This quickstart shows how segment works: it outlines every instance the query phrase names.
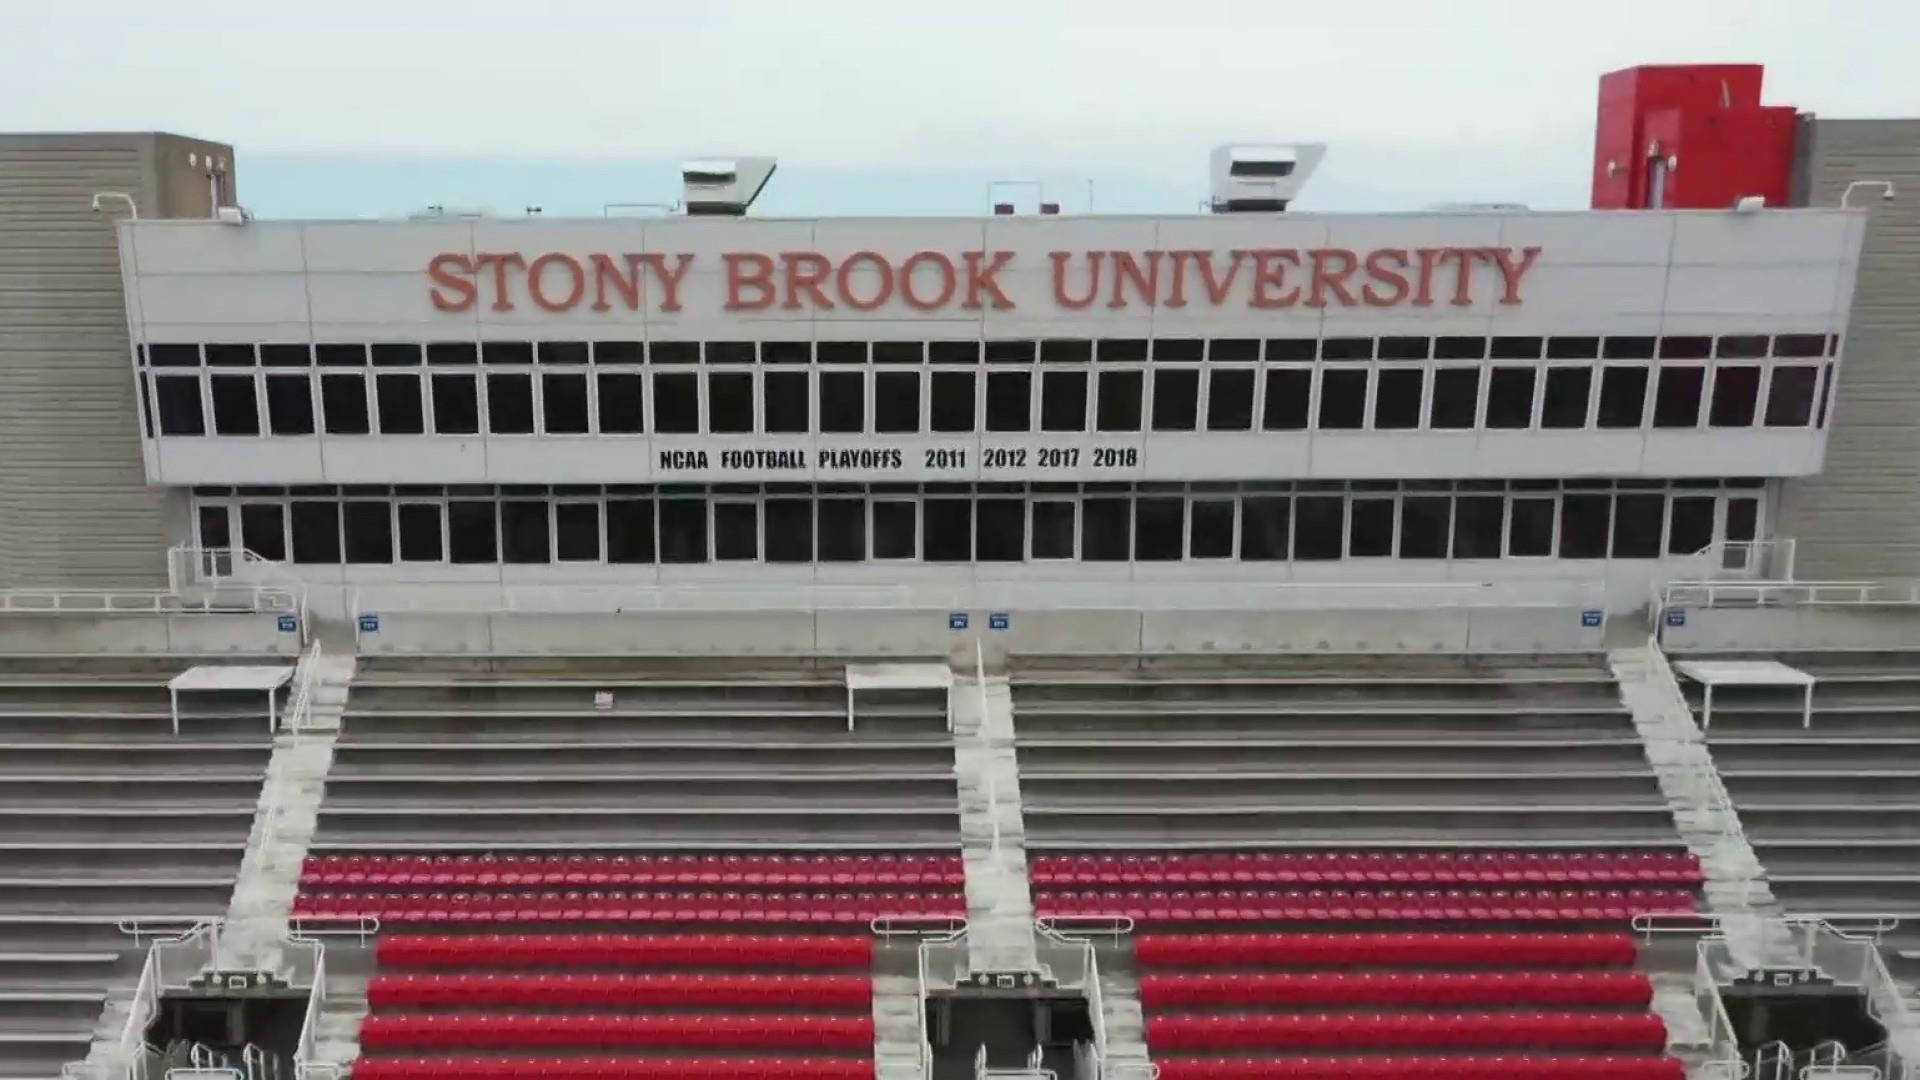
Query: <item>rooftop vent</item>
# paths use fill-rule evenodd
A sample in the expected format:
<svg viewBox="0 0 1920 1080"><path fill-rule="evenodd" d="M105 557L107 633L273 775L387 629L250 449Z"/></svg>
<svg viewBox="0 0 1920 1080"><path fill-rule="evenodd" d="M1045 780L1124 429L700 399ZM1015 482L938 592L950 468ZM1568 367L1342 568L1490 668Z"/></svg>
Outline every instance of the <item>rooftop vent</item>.
<svg viewBox="0 0 1920 1080"><path fill-rule="evenodd" d="M1298 144L1230 144L1217 147L1212 153L1210 163L1210 207L1214 213L1267 212L1284 211L1316 168L1326 151L1325 143L1302 143Z"/></svg>
<svg viewBox="0 0 1920 1080"><path fill-rule="evenodd" d="M775 171L776 159L769 157L743 157L700 158L682 163L683 204L688 215L744 215Z"/></svg>

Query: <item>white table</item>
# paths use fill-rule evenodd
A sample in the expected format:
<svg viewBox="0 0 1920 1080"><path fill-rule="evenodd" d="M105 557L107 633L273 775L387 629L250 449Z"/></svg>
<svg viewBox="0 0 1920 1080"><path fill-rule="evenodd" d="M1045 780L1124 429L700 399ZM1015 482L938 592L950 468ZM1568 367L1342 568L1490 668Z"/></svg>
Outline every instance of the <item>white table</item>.
<svg viewBox="0 0 1920 1080"><path fill-rule="evenodd" d="M1678 673L1702 685L1704 689L1702 730L1710 729L1715 687L1720 686L1795 686L1803 688L1803 728L1810 727L1815 678L1810 674L1776 661L1726 660L1678 661L1674 666Z"/></svg>

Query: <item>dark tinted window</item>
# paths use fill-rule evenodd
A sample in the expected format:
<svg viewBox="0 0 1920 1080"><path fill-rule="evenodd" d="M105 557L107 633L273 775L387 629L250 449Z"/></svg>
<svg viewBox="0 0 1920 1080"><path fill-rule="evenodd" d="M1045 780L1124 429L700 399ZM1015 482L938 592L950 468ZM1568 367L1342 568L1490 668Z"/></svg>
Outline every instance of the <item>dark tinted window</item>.
<svg viewBox="0 0 1920 1080"><path fill-rule="evenodd" d="M487 376L488 414L488 431L493 434L531 434L534 430L534 416L532 392L532 375L522 372L489 372Z"/></svg>
<svg viewBox="0 0 1920 1080"><path fill-rule="evenodd" d="M1704 379L1704 369L1697 367L1668 367L1660 369L1654 407L1653 426L1663 428L1683 428L1697 426Z"/></svg>
<svg viewBox="0 0 1920 1080"><path fill-rule="evenodd" d="M778 563L810 563L814 561L814 529L812 500L805 498L768 498L763 505L764 547L766 561Z"/></svg>
<svg viewBox="0 0 1920 1080"><path fill-rule="evenodd" d="M1137 561L1178 561L1184 556L1184 500L1178 496L1152 497L1142 495L1134 501L1135 557Z"/></svg>
<svg viewBox="0 0 1920 1080"><path fill-rule="evenodd" d="M367 395L367 384L365 375L356 374L324 374L320 378L325 429L329 434L348 435L363 435L370 431Z"/></svg>
<svg viewBox="0 0 1920 1080"><path fill-rule="evenodd" d="M760 545L759 505L751 502L717 502L713 504L713 538L714 557L716 561L751 561L759 558Z"/></svg>
<svg viewBox="0 0 1920 1080"><path fill-rule="evenodd" d="M1531 427L1536 370L1530 367L1496 367L1491 371L1487 395L1486 426L1491 429L1522 429Z"/></svg>
<svg viewBox="0 0 1920 1080"><path fill-rule="evenodd" d="M656 433L683 434L695 433L699 429L697 376L691 373L676 373L654 372L653 377L653 429Z"/></svg>
<svg viewBox="0 0 1920 1080"><path fill-rule="evenodd" d="M1818 370L1810 366L1778 366L1773 369L1766 413L1766 425L1771 426L1806 426L1811 418Z"/></svg>
<svg viewBox="0 0 1920 1080"><path fill-rule="evenodd" d="M436 373L431 376L435 432L442 434L476 434L479 429L479 416L476 375Z"/></svg>
<svg viewBox="0 0 1920 1080"><path fill-rule="evenodd" d="M627 564L636 563L649 564L655 562L654 503L648 499L615 499L606 502L606 557L609 562Z"/></svg>
<svg viewBox="0 0 1920 1080"><path fill-rule="evenodd" d="M1451 498L1447 496L1409 496L1401 499L1401 523L1399 557L1406 559L1438 559L1447 558L1451 533Z"/></svg>
<svg viewBox="0 0 1920 1080"><path fill-rule="evenodd" d="M1052 432L1072 432L1085 430L1086 424L1088 373L1084 371L1045 371L1042 376L1042 401L1041 408L1042 430Z"/></svg>
<svg viewBox="0 0 1920 1080"><path fill-rule="evenodd" d="M644 429L644 375L638 372L603 372L597 374L599 430L603 433L622 434L641 433Z"/></svg>
<svg viewBox="0 0 1920 1080"><path fill-rule="evenodd" d="M501 528L503 561L512 564L543 564L551 561L551 549L549 532L549 506L545 501L527 500L508 500L501 503Z"/></svg>
<svg viewBox="0 0 1920 1080"><path fill-rule="evenodd" d="M1604 494L1568 494L1562 498L1561 528L1558 553L1561 558L1606 558L1610 536L1610 510L1612 496Z"/></svg>
<svg viewBox="0 0 1920 1080"><path fill-rule="evenodd" d="M344 504L345 558L347 563L366 564L384 564L394 562L394 540L392 528L392 506L384 501L350 501Z"/></svg>
<svg viewBox="0 0 1920 1080"><path fill-rule="evenodd" d="M1373 427L1382 430L1412 429L1419 426L1424 394L1425 371L1418 368L1383 368L1376 373Z"/></svg>
<svg viewBox="0 0 1920 1080"><path fill-rule="evenodd" d="M963 498L927 498L922 507L926 522L924 559L934 562L966 562L972 559L971 545L973 540L972 503Z"/></svg>
<svg viewBox="0 0 1920 1080"><path fill-rule="evenodd" d="M1363 426L1366 403L1367 372L1363 370L1324 370L1321 376L1320 396L1317 426L1321 429L1357 429Z"/></svg>
<svg viewBox="0 0 1920 1080"><path fill-rule="evenodd" d="M1082 559L1086 561L1125 561L1130 558L1132 547L1130 501L1124 498L1089 498L1082 500Z"/></svg>
<svg viewBox="0 0 1920 1080"><path fill-rule="evenodd" d="M1295 500L1294 543L1293 554L1296 561L1339 560L1344 555L1345 499L1339 496L1303 496Z"/></svg>
<svg viewBox="0 0 1920 1080"><path fill-rule="evenodd" d="M450 561L457 564L483 564L498 562L496 531L496 506L490 501L455 501L448 502L448 536Z"/></svg>
<svg viewBox="0 0 1920 1080"><path fill-rule="evenodd" d="M1636 428L1641 427L1648 376L1648 368L1615 366L1603 368L1598 415L1598 426L1604 428Z"/></svg>
<svg viewBox="0 0 1920 1080"><path fill-rule="evenodd" d="M706 500L697 498L662 498L658 504L660 562L667 564L702 563L708 561L708 510Z"/></svg>
<svg viewBox="0 0 1920 1080"><path fill-rule="evenodd" d="M1233 556L1235 514L1235 502L1231 499L1194 499L1189 508L1189 553L1192 558L1229 558Z"/></svg>
<svg viewBox="0 0 1920 1080"><path fill-rule="evenodd" d="M399 553L402 561L419 562L438 562L444 558L442 513L439 505L425 504L401 504L396 510L399 532Z"/></svg>
<svg viewBox="0 0 1920 1080"><path fill-rule="evenodd" d="M1541 412L1543 429L1573 429L1586 427L1591 393L1592 370L1588 368L1549 367L1547 374Z"/></svg>
<svg viewBox="0 0 1920 1080"><path fill-rule="evenodd" d="M311 380L307 374L269 374L265 376L270 431L276 435L311 435L314 431L314 417Z"/></svg>
<svg viewBox="0 0 1920 1080"><path fill-rule="evenodd" d="M1153 370L1153 397L1152 428L1157 431L1191 431L1197 427L1199 373L1197 369L1172 369L1161 368Z"/></svg>
<svg viewBox="0 0 1920 1080"><path fill-rule="evenodd" d="M920 371L879 371L874 376L874 395L875 431L882 433L911 433L920 431Z"/></svg>
<svg viewBox="0 0 1920 1080"><path fill-rule="evenodd" d="M862 498L823 498L817 503L819 559L824 562L861 562L867 559L867 527L866 504Z"/></svg>
<svg viewBox="0 0 1920 1080"><path fill-rule="evenodd" d="M1307 369L1287 369L1271 368L1266 371L1262 425L1265 430L1301 430L1307 427L1311 389L1312 371Z"/></svg>
<svg viewBox="0 0 1920 1080"><path fill-rule="evenodd" d="M552 434L582 434L589 430L587 377L584 373L552 372L542 373L542 406L545 431Z"/></svg>
<svg viewBox="0 0 1920 1080"><path fill-rule="evenodd" d="M1290 500L1285 497L1248 495L1241 503L1240 558L1244 561L1264 561L1287 560L1290 549Z"/></svg>
<svg viewBox="0 0 1920 1080"><path fill-rule="evenodd" d="M970 371L937 371L932 373L929 394L930 429L935 432L970 432L975 430L975 373Z"/></svg>
<svg viewBox="0 0 1920 1080"><path fill-rule="evenodd" d="M744 371L707 371L707 430L732 434L753 430L753 375Z"/></svg>
<svg viewBox="0 0 1920 1080"><path fill-rule="evenodd" d="M1030 430L1032 425L1031 411L1032 375L1029 371L995 371L986 375L986 430L993 432L1022 432Z"/></svg>
<svg viewBox="0 0 1920 1080"><path fill-rule="evenodd" d="M380 374L375 377L375 394L378 407L380 430L383 434L422 434L425 430L421 377L417 373L409 372L404 374Z"/></svg>
<svg viewBox="0 0 1920 1080"><path fill-rule="evenodd" d="M1075 557L1076 509L1073 502L1049 500L1035 500L1032 505L1032 529L1031 552L1034 559L1070 559Z"/></svg>
<svg viewBox="0 0 1920 1080"><path fill-rule="evenodd" d="M811 430L809 375L803 371L769 371L762 375L765 419L764 430L769 433L802 433Z"/></svg>
<svg viewBox="0 0 1920 1080"><path fill-rule="evenodd" d="M1760 368L1756 366L1720 366L1714 372L1714 384L1709 416L1710 425L1716 427L1749 427L1755 423L1760 382Z"/></svg>
<svg viewBox="0 0 1920 1080"><path fill-rule="evenodd" d="M600 509L598 503L559 503L554 508L555 555L558 561L598 561L601 557L601 534Z"/></svg>
<svg viewBox="0 0 1920 1080"><path fill-rule="evenodd" d="M1443 368L1435 371L1432 405L1429 418L1430 426L1435 429L1464 429L1474 427L1478 403L1480 370L1476 368Z"/></svg>
<svg viewBox="0 0 1920 1080"><path fill-rule="evenodd" d="M238 375L213 375L210 380L215 433L222 435L259 435L260 429L255 381L252 373Z"/></svg>
<svg viewBox="0 0 1920 1080"><path fill-rule="evenodd" d="M865 430L865 376L863 372L829 371L817 374L820 431L830 433L857 433Z"/></svg>
<svg viewBox="0 0 1920 1080"><path fill-rule="evenodd" d="M296 501L291 504L292 557L294 562L316 564L339 563L341 559L339 528L339 504L334 502Z"/></svg>
<svg viewBox="0 0 1920 1080"><path fill-rule="evenodd" d="M1101 431L1137 431L1141 430L1142 410L1143 373L1136 370L1124 371L1100 371L1097 376L1097 404L1096 417L1097 429Z"/></svg>
<svg viewBox="0 0 1920 1080"><path fill-rule="evenodd" d="M977 501L975 511L976 536L975 559L980 562L1013 562L1024 561L1026 554L1025 524L1026 508L1024 501L1018 498L982 498Z"/></svg>

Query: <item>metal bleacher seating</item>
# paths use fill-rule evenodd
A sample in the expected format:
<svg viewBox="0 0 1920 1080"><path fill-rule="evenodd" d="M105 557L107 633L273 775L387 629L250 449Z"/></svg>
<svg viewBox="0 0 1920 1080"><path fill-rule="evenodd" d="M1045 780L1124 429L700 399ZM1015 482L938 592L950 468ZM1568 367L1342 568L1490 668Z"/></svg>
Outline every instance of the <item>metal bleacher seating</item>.
<svg viewBox="0 0 1920 1080"><path fill-rule="evenodd" d="M1722 687L1716 690L1708 746L1776 898L1791 912L1920 916L1920 656L1830 653L1779 657L1816 678L1811 723L1803 726L1803 694L1798 687ZM1682 683L1699 717L1700 687ZM1901 935L1903 948L1916 943Z"/></svg>
<svg viewBox="0 0 1920 1080"><path fill-rule="evenodd" d="M1303 657L1292 668L1266 664L1259 677L1157 675L1151 678L1038 676L1015 683L1015 712L1029 846L1036 850L1272 845L1355 847L1372 845L1673 847L1673 822L1605 665L1369 657L1346 663Z"/></svg>
<svg viewBox="0 0 1920 1080"><path fill-rule="evenodd" d="M160 932L224 915L245 850L271 746L263 702L199 699L184 712L177 736L170 721L166 683L188 660L0 658L0 1077L53 1077L65 1062L82 1058L111 988L137 979L143 954L126 928Z"/></svg>
<svg viewBox="0 0 1920 1080"><path fill-rule="evenodd" d="M1693 912L1702 874L1683 846L1609 671L1596 662L1359 657L1264 663L1259 674L1158 671L1136 675L1044 673L1014 681L1014 701L1035 913L1044 918L1126 916L1139 928L1131 952L1119 946L1101 964L1138 977L1144 1039L1163 1080L1396 1078L1680 1080L1683 1064L1665 1055L1667 1037L1628 925L1638 913Z"/></svg>
<svg viewBox="0 0 1920 1080"><path fill-rule="evenodd" d="M868 923L880 917L965 915L952 751L944 707L882 702L861 705L857 730L849 731L844 684L808 671L678 679L592 671L586 661L563 676L542 671L432 672L370 664L355 683L294 911L302 919L379 917L382 929L366 990L356 1080L581 1079L610 1077L865 1080L873 1075L875 946Z"/></svg>

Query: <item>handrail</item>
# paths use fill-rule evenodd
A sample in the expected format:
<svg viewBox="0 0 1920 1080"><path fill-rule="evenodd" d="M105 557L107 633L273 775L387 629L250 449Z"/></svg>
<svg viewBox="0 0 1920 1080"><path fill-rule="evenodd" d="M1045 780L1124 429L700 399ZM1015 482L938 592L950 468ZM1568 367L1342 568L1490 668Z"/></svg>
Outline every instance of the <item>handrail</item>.
<svg viewBox="0 0 1920 1080"><path fill-rule="evenodd" d="M292 701L282 717L283 729L297 736L307 729L320 664L324 653L320 641L316 638L311 644L301 666L301 672Z"/></svg>
<svg viewBox="0 0 1920 1080"><path fill-rule="evenodd" d="M965 936L968 928L968 921L965 917L900 915L875 917L869 921L870 931L879 937L910 936L933 942L953 941Z"/></svg>
<svg viewBox="0 0 1920 1080"><path fill-rule="evenodd" d="M456 590L437 585L365 584L345 588L353 615L376 612L462 615L600 612L756 612L770 610L923 611L1016 610L1034 601L1033 582L979 579L967 583L865 584L808 580L779 584L741 584L725 582L666 582L615 586L558 584L468 585ZM1168 611L1537 609L1604 607L1605 585L1600 581L1392 581L1286 582L1220 579L1193 581L1137 579L1096 582L1048 581L1046 607L1056 611L1164 610Z"/></svg>
<svg viewBox="0 0 1920 1080"><path fill-rule="evenodd" d="M305 590L263 585L233 585L211 591L196 599L165 589L82 589L20 588L0 590L0 614L35 615L94 614L141 614L164 615L253 613L258 614L303 614Z"/></svg>
<svg viewBox="0 0 1920 1080"><path fill-rule="evenodd" d="M1132 933L1136 924L1132 917L1124 915L1083 914L1041 917L1035 920L1036 930L1043 936L1062 943L1076 944L1097 936L1119 938Z"/></svg>
<svg viewBox="0 0 1920 1080"><path fill-rule="evenodd" d="M1855 606L1876 607L1920 605L1920 580L1890 581L1844 580L1828 581L1770 580L1761 581L1677 580L1666 582L1661 589L1658 598L1661 611L1679 607L1710 608L1740 608L1806 606Z"/></svg>
<svg viewBox="0 0 1920 1080"><path fill-rule="evenodd" d="M315 942L312 984L294 1056L294 1062L296 1074L315 1057L319 1023L326 996L325 950Z"/></svg>

